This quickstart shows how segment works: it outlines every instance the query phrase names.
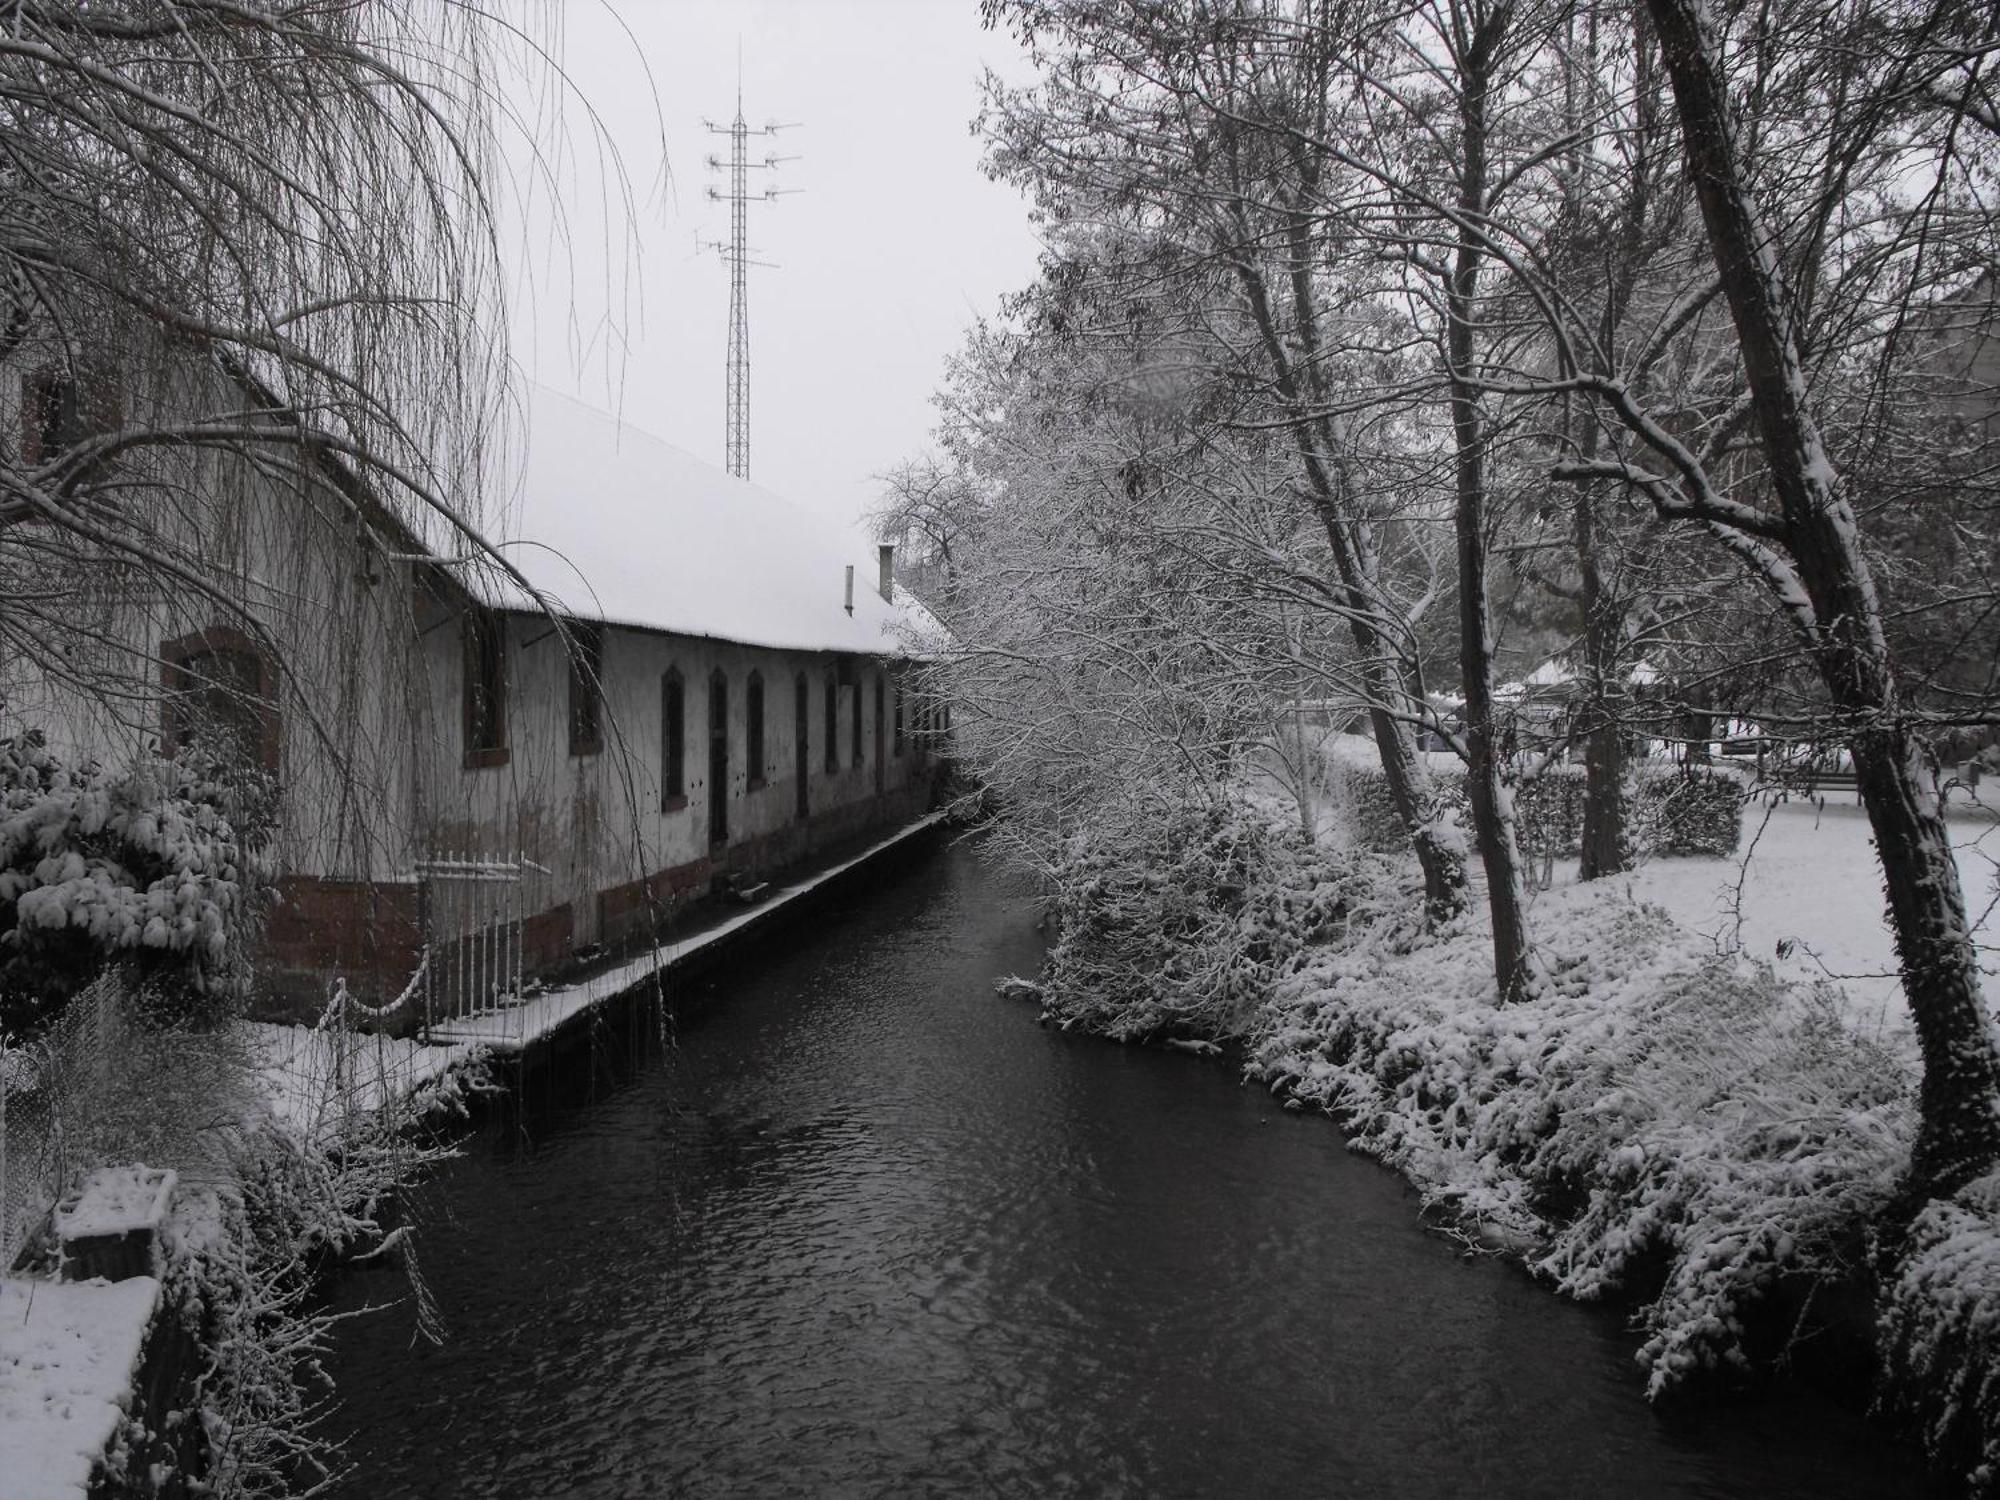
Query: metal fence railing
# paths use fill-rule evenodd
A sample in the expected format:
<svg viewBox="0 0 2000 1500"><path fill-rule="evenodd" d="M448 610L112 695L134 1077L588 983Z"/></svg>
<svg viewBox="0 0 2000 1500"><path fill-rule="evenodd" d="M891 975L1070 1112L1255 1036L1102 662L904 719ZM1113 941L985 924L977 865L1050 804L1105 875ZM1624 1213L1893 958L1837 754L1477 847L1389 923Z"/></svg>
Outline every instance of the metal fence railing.
<svg viewBox="0 0 2000 1500"><path fill-rule="evenodd" d="M418 864L428 968L423 987L426 1024L461 1019L517 1003L523 986L527 916L536 909L537 877L548 872L528 859L496 859L467 854L444 854Z"/></svg>

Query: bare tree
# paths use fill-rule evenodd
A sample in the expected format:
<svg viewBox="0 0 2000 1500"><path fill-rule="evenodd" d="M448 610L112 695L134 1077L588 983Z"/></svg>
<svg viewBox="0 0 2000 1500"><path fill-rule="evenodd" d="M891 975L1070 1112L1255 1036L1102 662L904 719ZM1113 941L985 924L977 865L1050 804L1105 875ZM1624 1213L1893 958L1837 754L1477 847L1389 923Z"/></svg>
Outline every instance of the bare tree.
<svg viewBox="0 0 2000 1500"><path fill-rule="evenodd" d="M1836 370L1875 364L1863 387L1911 368L1898 332L1948 247L1944 211L1965 144L1918 116L1996 45L1989 20L1943 8L1823 15L1824 30L1788 48L1754 37L1748 76L1767 107L1743 128L1723 67L1729 35L1698 0L1648 0L1647 12L1672 83L1686 160L1743 377L1742 397L1703 443L1689 443L1649 410L1622 375L1577 360L1574 384L1653 457L1583 459L1558 469L1565 478L1618 480L1646 494L1659 514L1700 526L1725 546L1786 619L1848 745L1873 829L1907 996L1923 1050L1922 1115L1909 1179L1914 1195L1944 1192L2000 1163L2000 1056L1984 1006L1923 718L1906 700L1858 514L1820 414L1840 396L1840 381L1813 377L1808 351L1832 352ZM1766 162L1795 163L1800 135L1825 143L1782 230L1765 216ZM1730 436L1752 431L1764 490L1739 493L1749 454L1731 455ZM1938 189L1913 201L1884 171L1909 181L1928 165Z"/></svg>
<svg viewBox="0 0 2000 1500"><path fill-rule="evenodd" d="M946 454L933 453L906 461L879 477L884 487L882 499L869 518L877 538L897 544L896 566L899 576L926 598L945 593L951 588L961 538L976 518L983 499L959 465Z"/></svg>
<svg viewBox="0 0 2000 1500"><path fill-rule="evenodd" d="M0 657L44 682L67 683L114 715L143 702L156 674L151 636L172 612L224 618L271 646L273 617L339 603L298 556L288 579L257 533L275 509L390 558L418 548L477 553L491 477L481 470L504 415L505 352L490 195L496 53L534 53L532 40L461 0L368 0L364 4L270 6L238 0L138 0L108 4L26 0L7 9L0 49L0 413L16 434L0 445ZM263 600L243 582L263 577Z"/></svg>
<svg viewBox="0 0 2000 1500"><path fill-rule="evenodd" d="M435 732L420 671L375 671L361 641L411 642L424 579L422 558L511 572L484 534L506 492L507 355L497 250L497 139L511 121L503 83L561 71L534 33L532 8L509 20L473 0L393 0L274 6L254 0L26 0L6 8L0 34L0 704L13 724L88 722L80 754L165 740L161 695L235 701L246 724L287 711L286 750L287 824L343 870L368 865L401 771ZM210 639L225 627L244 650L189 649L163 677L163 642ZM268 665L248 674L223 669L247 652Z"/></svg>
<svg viewBox="0 0 2000 1500"><path fill-rule="evenodd" d="M1388 790L1420 861L1431 919L1442 921L1464 906L1464 836L1416 750L1416 733L1427 721L1418 623L1440 594L1428 568L1400 569L1403 530L1379 501L1384 479L1368 462L1376 438L1396 443L1396 402L1378 394L1403 378L1393 332L1385 332L1372 268L1357 283L1334 276L1336 227L1326 216L1328 158L1299 150L1301 116L1324 125L1335 103L1327 52L1272 45L1264 7L1198 4L1137 10L1079 3L989 5L1015 22L1049 61L1041 89L998 93L989 123L997 169L1031 187L1052 225L1068 229L1052 279L1066 294L1110 303L1176 293L1207 346L1190 350L1230 392L1205 418L1215 429L1278 430L1293 449L1298 498L1324 532L1329 568L1318 606L1341 620L1353 643L1346 669L1357 675ZM1357 399L1350 382L1378 395Z"/></svg>

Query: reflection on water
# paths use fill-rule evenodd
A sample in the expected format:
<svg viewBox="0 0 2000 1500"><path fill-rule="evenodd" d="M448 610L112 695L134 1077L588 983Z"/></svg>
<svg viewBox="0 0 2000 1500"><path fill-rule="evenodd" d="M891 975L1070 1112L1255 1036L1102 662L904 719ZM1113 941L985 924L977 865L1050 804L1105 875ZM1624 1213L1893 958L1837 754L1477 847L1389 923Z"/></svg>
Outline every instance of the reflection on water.
<svg viewBox="0 0 2000 1500"><path fill-rule="evenodd" d="M350 1324L330 1365L347 1403L336 1424L356 1431L346 1496L922 1495L1867 1496L1914 1494L1907 1460L1806 1399L1662 1419L1643 1404L1630 1338L1608 1315L1562 1303L1504 1264L1467 1260L1418 1225L1413 1198L1392 1176L1347 1155L1330 1123L1291 1115L1214 1063L1049 1033L990 988L997 973L1033 970L1039 947L1027 914L965 850L954 850L771 945L778 953L720 986L665 1052L592 1101L549 1103L523 1129L492 1130L421 1199L422 1268L453 1335L442 1349L415 1343L407 1307ZM388 1294L390 1280L360 1273L342 1285L352 1305Z"/></svg>

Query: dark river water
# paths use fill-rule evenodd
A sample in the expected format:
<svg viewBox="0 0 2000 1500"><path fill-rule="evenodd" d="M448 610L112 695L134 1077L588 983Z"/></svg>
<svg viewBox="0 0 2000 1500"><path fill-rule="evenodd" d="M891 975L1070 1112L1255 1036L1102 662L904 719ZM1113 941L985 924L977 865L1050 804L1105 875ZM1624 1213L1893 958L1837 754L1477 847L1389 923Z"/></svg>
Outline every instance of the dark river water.
<svg viewBox="0 0 2000 1500"><path fill-rule="evenodd" d="M1420 1225L1414 1198L1392 1175L1348 1154L1330 1121L1291 1114L1214 1062L1043 1031L1031 1006L993 995L996 974L1033 971L1041 948L1027 910L961 848L868 888L765 945L768 950L718 983L665 1049L571 1100L529 1098L528 1119L491 1127L417 1199L422 1269L451 1336L441 1348L415 1341L408 1305L346 1324L329 1365L346 1401L334 1427L354 1431L346 1496L952 1495L1869 1496L1918 1494L1909 1457L1807 1396L1662 1416L1644 1403L1630 1335L1612 1313L1563 1303L1507 1264L1471 1258ZM393 1278L359 1272L341 1285L349 1305L392 1295Z"/></svg>

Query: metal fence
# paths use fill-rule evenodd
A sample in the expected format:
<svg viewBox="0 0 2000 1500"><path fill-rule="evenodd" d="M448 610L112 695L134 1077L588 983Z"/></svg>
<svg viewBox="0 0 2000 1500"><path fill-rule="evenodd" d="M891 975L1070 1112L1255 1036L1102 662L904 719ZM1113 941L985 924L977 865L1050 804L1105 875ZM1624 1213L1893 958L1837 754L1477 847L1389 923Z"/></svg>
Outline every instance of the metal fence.
<svg viewBox="0 0 2000 1500"><path fill-rule="evenodd" d="M98 1103L126 1088L123 1039L127 1023L126 991L114 972L106 972L71 999L54 1025L34 1041L19 1046L0 1045L0 1272L10 1269L53 1205L76 1184L89 1161L82 1128L100 1112Z"/></svg>
<svg viewBox="0 0 2000 1500"><path fill-rule="evenodd" d="M445 854L417 864L421 880L422 920L428 958L424 986L426 1024L468 1017L517 1003L522 992L527 915L538 909L539 877L549 874L545 868L523 858L496 859L467 854Z"/></svg>

